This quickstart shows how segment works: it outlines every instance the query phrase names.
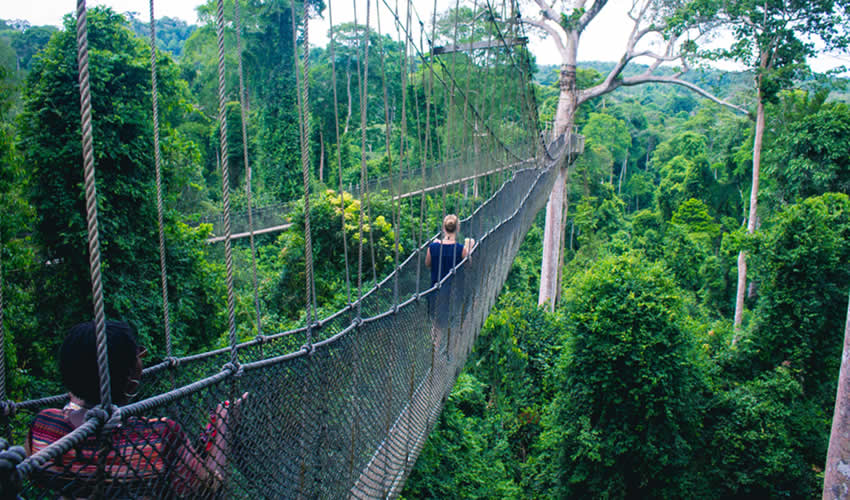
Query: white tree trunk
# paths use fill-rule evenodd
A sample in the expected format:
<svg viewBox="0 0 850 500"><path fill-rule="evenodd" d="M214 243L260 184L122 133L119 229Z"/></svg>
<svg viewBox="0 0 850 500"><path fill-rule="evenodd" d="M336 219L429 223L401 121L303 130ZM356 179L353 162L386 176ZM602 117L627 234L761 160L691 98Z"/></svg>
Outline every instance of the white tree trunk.
<svg viewBox="0 0 850 500"><path fill-rule="evenodd" d="M320 154L319 177L319 181L324 182L323 172L324 170L324 163L325 151L324 146L323 135L321 130L319 130L320 142Z"/></svg>
<svg viewBox="0 0 850 500"><path fill-rule="evenodd" d="M757 220L757 206L759 182L760 159L765 125L765 115L764 100L760 89L758 95L757 111L753 155L752 183L748 218L747 223L747 234L754 234ZM734 329L739 329L742 321L744 301L744 297L746 290L746 275L747 271L746 260L746 252L740 251L738 258L738 274L736 296L736 305L734 319Z"/></svg>
<svg viewBox="0 0 850 500"><path fill-rule="evenodd" d="M538 301L538 305L548 304L548 310L553 311L558 294L559 280L559 266L564 238L564 213L567 173L568 164L560 167L546 207L540 287ZM561 66L560 83L560 96L554 122L553 136L557 137L563 134L570 134L577 100L575 81L575 60L578 37L574 36L575 43L571 44L571 61Z"/></svg>
<svg viewBox="0 0 850 500"><path fill-rule="evenodd" d="M560 260L560 245L563 229L562 225L566 183L566 168L560 167L546 207L546 214L543 244L543 254L538 305L548 304L547 307L550 311L554 310L554 301L557 296L558 278L558 264Z"/></svg>
<svg viewBox="0 0 850 500"><path fill-rule="evenodd" d="M734 325L735 329L739 328L742 322L744 299L744 291L746 287L746 278L747 270L746 257L743 250L739 252L737 263L737 280L736 301L734 317ZM733 344L737 343L737 334L733 338Z"/></svg>
<svg viewBox="0 0 850 500"><path fill-rule="evenodd" d="M346 85L347 97L347 111L343 133L344 136L348 133L349 129L350 120L352 115L352 104L351 81L351 71L347 71L347 81Z"/></svg>
<svg viewBox="0 0 850 500"><path fill-rule="evenodd" d="M619 177L618 181L617 194L619 196L621 196L621 186L626 174L628 160L629 158L629 151L627 150L624 158L623 163Z"/></svg>
<svg viewBox="0 0 850 500"><path fill-rule="evenodd" d="M848 300L848 307L844 335L843 353L838 382L837 392L826 464L823 494L823 500L846 499L850 497L850 300Z"/></svg>

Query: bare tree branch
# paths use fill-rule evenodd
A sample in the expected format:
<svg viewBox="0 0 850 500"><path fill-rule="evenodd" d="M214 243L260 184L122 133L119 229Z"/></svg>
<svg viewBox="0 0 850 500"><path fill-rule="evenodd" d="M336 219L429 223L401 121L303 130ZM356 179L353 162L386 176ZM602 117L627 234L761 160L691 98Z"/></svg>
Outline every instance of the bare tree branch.
<svg viewBox="0 0 850 500"><path fill-rule="evenodd" d="M533 0L541 10L542 15L546 19L554 22L558 24L560 20L560 16L553 8L546 4L544 0Z"/></svg>
<svg viewBox="0 0 850 500"><path fill-rule="evenodd" d="M562 60L566 58L566 48L559 32L554 27L550 25L543 19L535 20L523 19L523 23L543 30L548 33L555 43L560 55L562 56Z"/></svg>
<svg viewBox="0 0 850 500"><path fill-rule="evenodd" d="M606 4L607 4L608 0L595 0L589 9L583 14L579 20L579 25L577 29L579 33L583 32L587 26L596 16Z"/></svg>
<svg viewBox="0 0 850 500"><path fill-rule="evenodd" d="M685 72L681 72L676 75L670 76L663 76L647 74L622 79L622 86L631 86L649 83L668 83L682 86L710 100L715 103L723 106L735 111L749 116L748 110L718 97L704 89L692 83L681 79L681 75Z"/></svg>

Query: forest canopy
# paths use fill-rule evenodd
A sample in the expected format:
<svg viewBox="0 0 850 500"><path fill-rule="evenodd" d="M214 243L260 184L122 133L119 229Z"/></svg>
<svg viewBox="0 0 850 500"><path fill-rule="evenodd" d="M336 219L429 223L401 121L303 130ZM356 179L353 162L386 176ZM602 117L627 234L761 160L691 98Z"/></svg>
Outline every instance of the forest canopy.
<svg viewBox="0 0 850 500"><path fill-rule="evenodd" d="M401 494L402 498L811 498L821 492L850 282L850 96L846 76L815 75L784 51L790 70L768 77L756 228L748 232L758 89L752 84L760 69L729 73L705 65L682 78L742 105L752 116L734 112L682 87L661 82L620 88L576 108L573 127L585 140L585 150L569 167L557 307L537 307L545 224L541 213L525 237L504 288ZM222 212L221 164L226 156L233 212L246 211L250 185L253 206L287 206L286 229L256 237L256 250L245 240L234 241L237 332L240 340L305 324L305 240L313 242L316 304L322 317L349 305L356 290L356 250L364 247L360 271L366 289L384 277L405 257L436 234L446 211L466 216L506 179L504 172L399 203L388 189L414 185L428 162L459 169L500 140L519 151L529 116L543 128L552 123L560 99L560 67L537 65L528 49L534 103L512 94L519 75L504 52L447 54L432 68L401 39L352 22L335 26L335 46L310 46L306 140L310 213L305 211L295 60L303 49L303 9L324 16L328 6L320 0L297 2L241 2L241 53L237 53L235 24L225 30L227 68L243 67L247 101L240 100L237 72L228 72L225 117L229 150L219 145L217 51L213 1L200 7L200 26L167 17L156 21L158 84L169 305L176 356L226 345L227 333L224 250L205 241L218 229L207 223ZM74 17L67 15L62 29L0 20L0 257L7 391L16 400L61 392L54 358L66 328L92 316L82 172ZM143 17L96 6L88 12L95 147L107 317L131 322L156 359L164 358L151 98L149 26ZM440 43L484 41L497 33L471 28L475 6L438 13L434 32ZM616 63L582 61L575 70L577 89L598 86ZM738 255L746 253L749 264L741 326L734 325ZM457 139L473 119L456 112L464 100L483 111L470 141ZM476 91L461 96L433 82L452 78L479 83ZM631 65L627 77L647 69ZM360 186L376 186L361 198Z"/></svg>

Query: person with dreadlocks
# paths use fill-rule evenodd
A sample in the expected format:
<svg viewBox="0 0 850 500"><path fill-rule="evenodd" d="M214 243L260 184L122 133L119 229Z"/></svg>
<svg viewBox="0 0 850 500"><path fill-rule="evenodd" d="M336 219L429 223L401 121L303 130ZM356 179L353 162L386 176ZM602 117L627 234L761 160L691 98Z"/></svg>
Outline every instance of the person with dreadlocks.
<svg viewBox="0 0 850 500"><path fill-rule="evenodd" d="M45 464L33 478L36 484L73 497L87 496L98 490L107 497L126 496L177 497L215 491L221 486L226 461L228 432L232 433L235 420L234 409L240 406L247 393L233 404L221 403L211 415L211 422L202 434L201 449L193 447L179 423L169 418L124 417L115 428L105 433L95 432L70 451ZM59 368L63 383L69 391L69 402L62 408L45 409L36 416L30 427L26 444L28 454L36 454L71 433L85 422L87 412L101 402L95 328L93 321L76 325L66 335L59 354ZM107 321L106 328L109 371L113 403L119 405L126 404L136 395L140 385L146 349L138 345L136 331L125 322Z"/></svg>

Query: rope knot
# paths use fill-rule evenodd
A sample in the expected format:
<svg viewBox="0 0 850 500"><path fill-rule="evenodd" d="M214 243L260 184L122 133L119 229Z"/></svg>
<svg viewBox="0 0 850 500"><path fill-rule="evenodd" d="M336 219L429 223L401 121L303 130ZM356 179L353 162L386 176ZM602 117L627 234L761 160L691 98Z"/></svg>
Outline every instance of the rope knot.
<svg viewBox="0 0 850 500"><path fill-rule="evenodd" d="M244 369L242 365L238 363L228 362L222 366L221 371L228 371L234 376L239 377L243 375Z"/></svg>
<svg viewBox="0 0 850 500"><path fill-rule="evenodd" d="M311 343L309 344L304 344L301 348L301 350L305 351L306 354L312 354L315 352L315 348L313 344Z"/></svg>
<svg viewBox="0 0 850 500"><path fill-rule="evenodd" d="M88 410L85 415L85 420L97 419L100 424L102 424L108 421L110 417L110 413L105 409L100 406L97 406Z"/></svg>
<svg viewBox="0 0 850 500"><path fill-rule="evenodd" d="M255 338L255 342L260 345L264 344L264 343L268 342L268 338L262 334L258 334Z"/></svg>
<svg viewBox="0 0 850 500"><path fill-rule="evenodd" d="M168 364L169 368L175 368L179 366L180 364L180 359L176 357L172 356L169 356L164 359Z"/></svg>
<svg viewBox="0 0 850 500"><path fill-rule="evenodd" d="M0 446L3 450L0 454L0 498L4 499L11 498L17 498L17 494L21 489L22 482L20 473L18 467L26 457L26 452L23 447L19 446L8 447L8 442L4 439L0 441Z"/></svg>
<svg viewBox="0 0 850 500"><path fill-rule="evenodd" d="M14 401L10 400L2 400L0 403L0 415L7 417L11 417L15 415L17 410L17 405Z"/></svg>

